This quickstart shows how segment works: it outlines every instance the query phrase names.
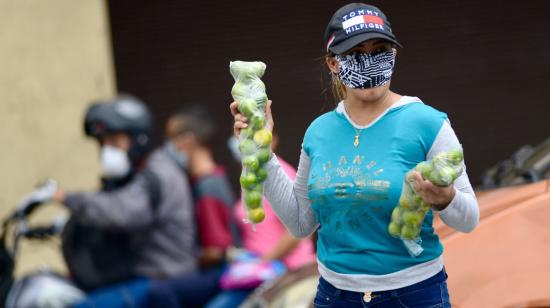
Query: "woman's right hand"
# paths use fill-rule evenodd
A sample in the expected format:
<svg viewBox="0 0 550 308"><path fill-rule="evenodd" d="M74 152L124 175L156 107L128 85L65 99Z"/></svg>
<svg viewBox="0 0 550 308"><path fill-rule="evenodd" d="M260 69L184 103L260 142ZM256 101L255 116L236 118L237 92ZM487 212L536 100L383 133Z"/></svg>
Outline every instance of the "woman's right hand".
<svg viewBox="0 0 550 308"><path fill-rule="evenodd" d="M232 114L234 118L234 133L237 138L240 134L240 130L248 127L248 119L244 115L239 112L238 107L238 102L235 101L230 104L231 115ZM272 100L268 100L265 106L266 125L265 128L271 132L272 132L274 124L271 109Z"/></svg>

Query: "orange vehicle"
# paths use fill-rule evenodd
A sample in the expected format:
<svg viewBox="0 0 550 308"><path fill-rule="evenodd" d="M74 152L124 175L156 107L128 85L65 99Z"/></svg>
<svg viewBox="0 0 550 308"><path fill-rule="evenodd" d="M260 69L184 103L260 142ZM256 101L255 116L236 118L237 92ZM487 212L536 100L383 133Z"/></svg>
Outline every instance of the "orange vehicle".
<svg viewBox="0 0 550 308"><path fill-rule="evenodd" d="M434 226L443 243L446 268L449 275L448 284L452 306L461 308L474 307L550 307L550 180L546 179L535 183L476 192L480 207L480 223L472 233L467 234L458 232L450 228L437 218L434 221ZM289 273L269 285L262 286L244 303L243 307L309 307L314 297L319 276L314 263L297 271Z"/></svg>
<svg viewBox="0 0 550 308"><path fill-rule="evenodd" d="M502 188L477 193L480 207L480 222L476 229L470 234L459 233L446 226L439 220L433 223L443 242L445 263L449 275L448 284L453 307L550 307L550 179L531 184Z"/></svg>

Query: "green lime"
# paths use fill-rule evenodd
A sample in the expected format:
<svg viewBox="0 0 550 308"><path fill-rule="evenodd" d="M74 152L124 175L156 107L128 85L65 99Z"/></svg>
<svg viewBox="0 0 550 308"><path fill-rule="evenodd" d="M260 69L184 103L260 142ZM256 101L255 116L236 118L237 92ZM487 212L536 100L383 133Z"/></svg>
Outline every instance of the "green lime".
<svg viewBox="0 0 550 308"><path fill-rule="evenodd" d="M255 185L255 186L249 189L250 190L252 190L258 192L263 195L263 186L261 185Z"/></svg>
<svg viewBox="0 0 550 308"><path fill-rule="evenodd" d="M261 207L256 207L258 208L250 209L248 212L248 220L249 220L253 223L258 223L262 222L265 218L265 212L263 208Z"/></svg>
<svg viewBox="0 0 550 308"><path fill-rule="evenodd" d="M447 154L446 152L439 152L433 157L432 162L433 163L435 168L438 168L446 164Z"/></svg>
<svg viewBox="0 0 550 308"><path fill-rule="evenodd" d="M251 156L246 156L242 161L243 166L247 167L254 171L258 169L260 165L259 161L257 157L253 155L249 155Z"/></svg>
<svg viewBox="0 0 550 308"><path fill-rule="evenodd" d="M421 211L408 211L403 213L403 220L406 225L413 226L419 226L422 222L424 218L424 213Z"/></svg>
<svg viewBox="0 0 550 308"><path fill-rule="evenodd" d="M254 154L257 150L257 146L252 140L248 139L241 139L241 140L239 144L239 149L242 155L250 155Z"/></svg>
<svg viewBox="0 0 550 308"><path fill-rule="evenodd" d="M260 149L257 154L258 159L260 163L260 164L264 164L269 161L269 160L271 156L271 150L268 148L260 148Z"/></svg>
<svg viewBox="0 0 550 308"><path fill-rule="evenodd" d="M447 157L450 162L455 165L458 165L463 159L463 151L459 149L454 149L456 150L451 150L447 152Z"/></svg>
<svg viewBox="0 0 550 308"><path fill-rule="evenodd" d="M415 227L408 225L404 225L401 229L401 237L404 239L408 240L412 240L416 238L419 234L420 233L420 229L419 227Z"/></svg>
<svg viewBox="0 0 550 308"><path fill-rule="evenodd" d="M388 231L391 236L395 237L399 237L401 234L401 227L399 224L392 222L391 222L388 227Z"/></svg>
<svg viewBox="0 0 550 308"><path fill-rule="evenodd" d="M394 223L400 224L401 222L401 210L399 206L397 207L395 207L392 212L391 221Z"/></svg>
<svg viewBox="0 0 550 308"><path fill-rule="evenodd" d="M254 135L255 132L254 129L250 126L246 128L240 130L240 137L248 139L248 138L252 139Z"/></svg>
<svg viewBox="0 0 550 308"><path fill-rule="evenodd" d="M457 173L453 168L449 166L445 166L439 170L438 176L436 177L436 181L437 182L433 183L439 186L447 186L451 184L457 177Z"/></svg>
<svg viewBox="0 0 550 308"><path fill-rule="evenodd" d="M262 201L262 196L260 192L253 190L245 190L244 193L244 202L248 209L253 209L259 207Z"/></svg>
<svg viewBox="0 0 550 308"><path fill-rule="evenodd" d="M250 189L254 187L257 183L257 179L255 174L250 172L243 174L240 178L240 182L241 186L245 189Z"/></svg>
<svg viewBox="0 0 550 308"><path fill-rule="evenodd" d="M431 173L433 169L433 165L431 163L424 161L419 163L418 163L415 168L415 170L421 173L425 180L426 179L427 179L429 174Z"/></svg>
<svg viewBox="0 0 550 308"><path fill-rule="evenodd" d="M262 129L260 130L259 130L255 133L253 138L256 143L257 144L262 147L266 147L266 146L270 145L270 144L272 140L272 135L270 131L266 129Z"/></svg>
<svg viewBox="0 0 550 308"><path fill-rule="evenodd" d="M256 114L252 115L250 119L250 123L253 128L258 129L264 128L266 123L264 115L258 112Z"/></svg>
<svg viewBox="0 0 550 308"><path fill-rule="evenodd" d="M399 205L405 209L407 210L414 209L416 206L414 199L414 197L412 198L410 197L412 196L402 195L399 200Z"/></svg>
<svg viewBox="0 0 550 308"><path fill-rule="evenodd" d="M236 82L233 86L231 92L232 95L235 100L239 100L239 99L247 96L248 89L246 84L242 82L238 81L240 82Z"/></svg>
<svg viewBox="0 0 550 308"><path fill-rule="evenodd" d="M255 100L254 100L247 98L242 98L239 102L238 106L241 113L248 118L253 117L254 113L256 113L258 110Z"/></svg>
<svg viewBox="0 0 550 308"><path fill-rule="evenodd" d="M261 168L256 171L257 182L260 183L262 183L267 179L268 175L268 173L266 169L265 168Z"/></svg>

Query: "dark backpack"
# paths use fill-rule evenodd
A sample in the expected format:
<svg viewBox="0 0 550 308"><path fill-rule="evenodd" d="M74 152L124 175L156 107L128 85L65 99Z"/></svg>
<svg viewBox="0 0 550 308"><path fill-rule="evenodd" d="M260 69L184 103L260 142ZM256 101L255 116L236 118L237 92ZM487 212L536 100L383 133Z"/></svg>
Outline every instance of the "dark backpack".
<svg viewBox="0 0 550 308"><path fill-rule="evenodd" d="M137 277L134 272L137 252L131 241L130 234L122 231L106 230L92 226L83 224L71 217L64 228L62 236L64 258L69 270L71 277L78 286L84 290L88 291L115 283L127 281ZM160 179L149 169L142 172L148 184L150 195L150 202L154 215L161 201Z"/></svg>

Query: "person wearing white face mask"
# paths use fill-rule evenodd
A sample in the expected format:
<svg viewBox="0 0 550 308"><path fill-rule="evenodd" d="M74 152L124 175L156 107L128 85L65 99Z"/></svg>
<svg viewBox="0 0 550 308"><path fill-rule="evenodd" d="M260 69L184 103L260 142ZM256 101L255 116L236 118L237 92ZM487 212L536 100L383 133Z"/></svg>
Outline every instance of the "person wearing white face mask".
<svg viewBox="0 0 550 308"><path fill-rule="evenodd" d="M133 96L121 95L107 101L93 104L86 112L84 129L87 135L96 139L101 147L100 156L102 171L102 187L100 191L64 193L61 188L54 199L68 207L71 212L71 218L63 233L63 252L70 271L76 283L85 290L94 290L118 283L132 282L126 291L120 291L120 299L138 284L140 290L133 300L139 302L138 298L144 300L151 279L163 279L193 271L197 268L196 230L191 190L186 177L178 169L178 165L161 149L152 151L152 118L145 104ZM91 296L86 302L99 306L113 306L113 302L102 302Z"/></svg>
<svg viewBox="0 0 550 308"><path fill-rule="evenodd" d="M105 177L110 177L114 178L123 177L127 175L131 169L131 165L127 155L126 151L111 145L107 145L104 140L104 145L101 150L100 157L101 163Z"/></svg>
<svg viewBox="0 0 550 308"><path fill-rule="evenodd" d="M194 196L196 218L198 230L198 240L200 247L199 261L201 270L172 279L157 281L153 284L149 303L150 307L201 307L220 291L219 279L223 270L223 264L229 247L238 244L239 240L237 225L231 215L235 201L235 197L231 187L224 168L215 162L211 147L211 143L215 133L216 127L214 118L207 109L198 105L184 106L169 117L165 126L165 134L166 138L164 150L191 179Z"/></svg>

